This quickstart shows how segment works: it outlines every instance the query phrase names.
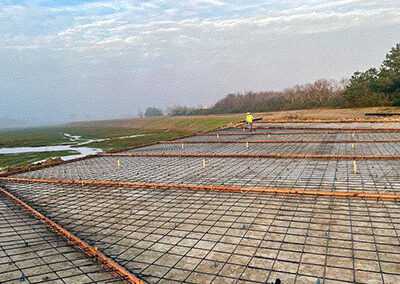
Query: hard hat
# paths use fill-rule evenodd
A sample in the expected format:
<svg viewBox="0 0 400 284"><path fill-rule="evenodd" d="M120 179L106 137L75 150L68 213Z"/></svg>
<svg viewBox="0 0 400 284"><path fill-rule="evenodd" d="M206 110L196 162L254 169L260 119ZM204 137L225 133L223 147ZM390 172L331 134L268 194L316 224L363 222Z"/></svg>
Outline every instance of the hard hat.
<svg viewBox="0 0 400 284"><path fill-rule="evenodd" d="M250 114L250 112L246 113L249 114Z"/></svg>

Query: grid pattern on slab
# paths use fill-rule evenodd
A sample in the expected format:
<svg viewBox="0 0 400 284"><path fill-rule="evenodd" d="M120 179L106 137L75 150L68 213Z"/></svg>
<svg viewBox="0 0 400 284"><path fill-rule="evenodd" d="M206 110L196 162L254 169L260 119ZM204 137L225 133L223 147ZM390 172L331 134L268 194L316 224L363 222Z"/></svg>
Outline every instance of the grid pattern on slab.
<svg viewBox="0 0 400 284"><path fill-rule="evenodd" d="M322 139L329 140L337 139L345 140L349 140L376 139L374 140L381 139L379 140L387 139L400 139L400 133L342 133L328 134L324 133L314 134L284 134L276 135L272 134L260 135L219 135L217 139L216 133L221 133L216 131L214 135L209 135L201 136L201 135L184 138L179 140L180 141L205 140L210 140L214 141L223 140L297 140L324 140Z"/></svg>
<svg viewBox="0 0 400 284"><path fill-rule="evenodd" d="M400 123L382 124L376 124L376 123L369 125L355 123L349 124L311 124L304 123L302 124L284 123L286 124L273 124L255 123L252 131L259 132L302 132L306 131L319 132L323 133L325 131L353 131L358 132L355 130L373 131L375 128L378 132L382 129L400 129ZM239 127L234 127L226 128L215 131L220 133L227 132L235 132L242 133L248 130L248 125L243 125Z"/></svg>
<svg viewBox="0 0 400 284"><path fill-rule="evenodd" d="M355 175L353 161L349 160L330 160L280 159L212 158L206 158L206 170L202 169L202 158L148 157L110 157L102 156L62 165L15 175L19 177L59 179L117 181L167 183L182 184L236 186L249 187L262 187L315 190L352 192L389 193L400 194L400 160L377 161L370 160L357 161ZM118 158L120 162L120 168L116 167Z"/></svg>
<svg viewBox="0 0 400 284"><path fill-rule="evenodd" d="M48 230L46 226L39 221L31 217L0 193L0 283L114 283L122 283L102 268L94 263L84 254L76 250L67 244L64 240L59 238L56 234Z"/></svg>
<svg viewBox="0 0 400 284"><path fill-rule="evenodd" d="M46 215L88 242L99 246L100 250L152 283L267 283L279 278L285 283L316 283L319 276L321 283L398 283L400 276L400 239L399 204L392 202L285 196L277 197L264 195L176 190L162 190L36 183L32 184L6 183L5 188L15 195L23 198Z"/></svg>
<svg viewBox="0 0 400 284"><path fill-rule="evenodd" d="M248 144L244 143L215 143L193 144L184 144L183 150L181 144L157 144L143 148L139 148L127 151L124 153L156 153L160 154L169 153L198 154L279 154L328 155L400 155L400 143L312 143L252 143Z"/></svg>
<svg viewBox="0 0 400 284"><path fill-rule="evenodd" d="M285 123L255 123L255 125L259 125L263 127L288 127L311 128L327 128L325 129L334 128L344 128L342 129L351 128L392 128L397 129L395 128L400 128L400 120L399 122L381 123L367 123L363 122L343 123L308 123L304 122L298 123L293 122Z"/></svg>

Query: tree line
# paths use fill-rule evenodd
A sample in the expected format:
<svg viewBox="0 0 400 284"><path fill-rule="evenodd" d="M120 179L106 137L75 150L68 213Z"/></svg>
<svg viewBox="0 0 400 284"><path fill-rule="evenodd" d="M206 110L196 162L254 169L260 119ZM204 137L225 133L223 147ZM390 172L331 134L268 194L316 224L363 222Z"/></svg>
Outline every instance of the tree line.
<svg viewBox="0 0 400 284"><path fill-rule="evenodd" d="M257 92L235 93L229 94L209 108L192 108L181 106L176 106L166 110L170 116L187 115L216 114L230 113L259 112L303 109L322 108L370 107L381 106L400 106L400 43L399 43L389 51L379 68L371 68L363 72L356 71L349 80L344 79L338 82L334 80L322 79L318 80L311 84L297 85L279 92L266 91L264 92ZM149 116L153 116L153 114L162 115L162 111L154 112L154 108L150 108Z"/></svg>

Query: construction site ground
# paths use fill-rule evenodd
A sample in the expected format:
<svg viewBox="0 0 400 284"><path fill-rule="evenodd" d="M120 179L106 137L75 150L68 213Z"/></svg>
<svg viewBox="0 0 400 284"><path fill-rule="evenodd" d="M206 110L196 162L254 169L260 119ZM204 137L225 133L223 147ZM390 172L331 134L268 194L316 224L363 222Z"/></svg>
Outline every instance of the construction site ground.
<svg viewBox="0 0 400 284"><path fill-rule="evenodd" d="M100 154L89 158L14 174L0 179L0 266L0 283L107 283L124 281L130 283L274 283L278 278L284 283L400 283L400 123L302 123L258 123L253 133L238 126L118 152ZM33 210L38 212L88 245L83 249L53 230L46 222L34 216ZM100 253L116 265L114 274L90 249Z"/></svg>

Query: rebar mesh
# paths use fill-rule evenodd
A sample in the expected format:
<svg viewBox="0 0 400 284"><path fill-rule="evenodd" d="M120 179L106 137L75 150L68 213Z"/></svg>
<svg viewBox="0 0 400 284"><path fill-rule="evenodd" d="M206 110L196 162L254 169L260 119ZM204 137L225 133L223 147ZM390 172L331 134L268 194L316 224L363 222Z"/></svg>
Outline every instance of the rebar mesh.
<svg viewBox="0 0 400 284"><path fill-rule="evenodd" d="M155 190L131 188L48 184L44 183L34 184L6 183L6 189L30 203L44 214L107 254L151 283L172 283L176 282L199 283L235 282L239 280L243 283L267 283L279 278L285 283L315 283L318 277L327 284L336 281L344 283L368 283L372 279L378 283L394 283L400 276L399 204L392 202L300 197L288 196L280 197L218 192L195 192L171 190Z"/></svg>
<svg viewBox="0 0 400 284"><path fill-rule="evenodd" d="M25 212L0 194L0 283L102 283L122 283L114 278L106 271L95 263L83 253L76 250L61 239L54 233L50 232L46 226L31 217Z"/></svg>
<svg viewBox="0 0 400 284"><path fill-rule="evenodd" d="M102 185L70 185L66 184L6 182L2 184L7 190L93 246L136 275L152 283L270 283L279 278L284 283L316 283L319 277L321 283L400 283L400 212L398 202L286 195L280 196L244 193L122 187L106 187ZM356 161L356 170L352 160L246 158L208 158L203 162L203 158L151 157L111 157L101 156L71 163L15 175L19 177L84 180L230 186L282 188L332 191L400 194L400 160ZM342 128L398 128L397 123L353 123L301 124L263 124L277 128L255 130L263 135L251 135L238 128L225 129L211 134L181 139L182 144L159 144L129 151L133 153L227 153L252 154L256 153L313 154L398 155L400 149L397 142L344 143L249 143L248 149L244 143L196 144L184 143L191 140L231 140L372 139L400 139L400 133L378 133L371 130L364 133L338 131L327 134L323 130L306 134L302 128ZM16 217L6 215L0 210L0 234L20 231L14 234L25 243L50 241L61 246L60 255L75 264L68 256L75 254L82 256L49 232L40 223L27 225ZM21 246L14 247L0 238L0 284L3 273L1 267ZM0 206L15 214L25 214L24 212L0 200ZM88 267L96 267L102 276L103 271L97 265L86 262L70 271L81 271ZM72 273L60 275L52 270L61 284L76 276ZM44 259L37 275L43 276L51 260ZM39 228L41 238L31 236L34 225ZM103 282L86 273L90 282ZM237 133L237 135L217 136L217 133ZM23 270L19 266L13 279ZM299 129L280 129L287 126ZM280 134L267 135L266 131ZM23 250L20 255L29 255Z"/></svg>

